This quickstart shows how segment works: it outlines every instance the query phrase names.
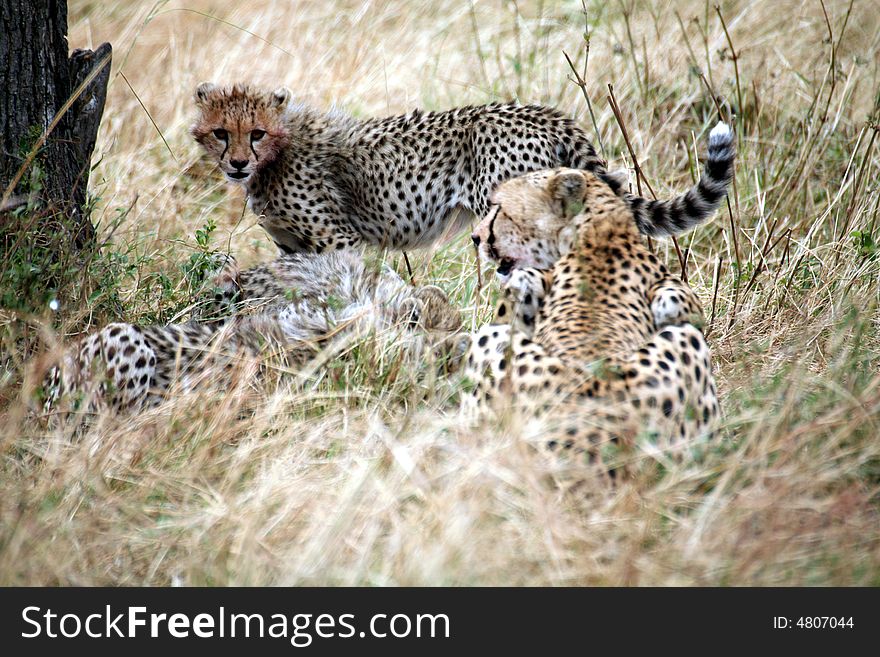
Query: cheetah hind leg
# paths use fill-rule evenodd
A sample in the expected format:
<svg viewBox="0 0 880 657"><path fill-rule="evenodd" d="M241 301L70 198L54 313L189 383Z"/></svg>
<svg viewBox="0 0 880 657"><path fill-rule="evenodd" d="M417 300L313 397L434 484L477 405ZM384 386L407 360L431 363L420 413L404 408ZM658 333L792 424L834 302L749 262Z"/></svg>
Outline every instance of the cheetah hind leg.
<svg viewBox="0 0 880 657"><path fill-rule="evenodd" d="M691 324L684 323L661 329L637 351L603 367L604 374L582 384L575 395L576 404L566 405L560 412L551 414L554 425L551 430L557 437L551 444L552 451L586 456L588 463L600 462L611 474L630 471L638 465L632 458L642 459L653 454L660 458L680 458L684 450L698 442L710 439L720 414L717 391L712 373L710 351L700 330Z"/></svg>
<svg viewBox="0 0 880 657"><path fill-rule="evenodd" d="M561 360L547 353L543 346L507 325L486 325L472 335L463 376L466 390L461 397L461 416L468 424L514 407L543 419L541 435L533 446L553 461L553 482L560 490L575 492L588 481L612 479L625 470L625 463L637 426L630 409L610 393L610 383L567 368Z"/></svg>
<svg viewBox="0 0 880 657"><path fill-rule="evenodd" d="M684 446L694 441L709 438L720 411L712 369L709 349L701 332L690 323L676 326L669 326L660 331L641 348L620 365L625 374L625 394L639 419L640 436L661 448Z"/></svg>
<svg viewBox="0 0 880 657"><path fill-rule="evenodd" d="M155 383L157 359L154 350L138 327L123 323L112 323L73 346L62 358L61 362L50 370L44 383L46 395L44 411L86 411L92 413L108 408L116 410L137 410L150 403L152 387Z"/></svg>
<svg viewBox="0 0 880 657"><path fill-rule="evenodd" d="M628 411L619 404L611 404L605 399L594 398L596 389L587 382L578 383L585 374L571 371L557 358L547 353L543 346L507 325L486 325L472 336L463 375L465 389L461 398L461 415L464 422L473 423L488 416L492 418L513 408L541 418L541 434L532 445L553 462L553 482L562 490L574 490L589 479L617 476L624 453L619 449L635 431ZM578 390L588 388L591 394L578 394ZM600 382L600 392L604 391L604 382Z"/></svg>
<svg viewBox="0 0 880 657"><path fill-rule="evenodd" d="M491 324L483 327L471 336L463 374L466 391L462 398L461 410L464 418L473 421L493 412L522 406L538 412L545 405L564 396L569 382L564 373L565 367L561 360L547 353L543 346L512 327L504 324Z"/></svg>

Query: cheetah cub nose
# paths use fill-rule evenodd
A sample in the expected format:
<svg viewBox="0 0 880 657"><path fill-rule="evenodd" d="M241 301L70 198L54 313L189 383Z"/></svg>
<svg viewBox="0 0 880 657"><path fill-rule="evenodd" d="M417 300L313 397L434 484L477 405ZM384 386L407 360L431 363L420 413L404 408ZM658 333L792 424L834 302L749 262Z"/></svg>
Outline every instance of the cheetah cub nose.
<svg viewBox="0 0 880 657"><path fill-rule="evenodd" d="M476 234L472 234L471 238L473 242L475 247L479 248L480 243L481 241L480 237Z"/></svg>
<svg viewBox="0 0 880 657"><path fill-rule="evenodd" d="M248 163L247 160L231 160L230 162L231 166L235 168L240 170L247 166Z"/></svg>

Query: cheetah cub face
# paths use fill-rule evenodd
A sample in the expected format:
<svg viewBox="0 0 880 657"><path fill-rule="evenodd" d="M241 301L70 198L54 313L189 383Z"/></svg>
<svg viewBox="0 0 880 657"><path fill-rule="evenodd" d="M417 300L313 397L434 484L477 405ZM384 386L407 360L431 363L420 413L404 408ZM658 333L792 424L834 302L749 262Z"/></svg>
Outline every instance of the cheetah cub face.
<svg viewBox="0 0 880 657"><path fill-rule="evenodd" d="M608 185L592 173L581 170L561 168L530 173L504 182L497 187L490 198L490 211L478 224L472 236L481 256L498 263L497 275L506 280L513 269L532 267L539 269L551 269L557 260L572 249L577 238L578 222L573 219L580 214L580 220L588 220L589 213L582 213L587 208L596 209L605 204L623 204Z"/></svg>
<svg viewBox="0 0 880 657"><path fill-rule="evenodd" d="M254 173L274 160L288 143L289 133L285 120L285 112L290 99L290 91L283 87L271 92L261 92L239 84L229 87L220 87L208 82L198 85L194 95L198 115L191 129L191 134L217 164L230 181L245 184Z"/></svg>

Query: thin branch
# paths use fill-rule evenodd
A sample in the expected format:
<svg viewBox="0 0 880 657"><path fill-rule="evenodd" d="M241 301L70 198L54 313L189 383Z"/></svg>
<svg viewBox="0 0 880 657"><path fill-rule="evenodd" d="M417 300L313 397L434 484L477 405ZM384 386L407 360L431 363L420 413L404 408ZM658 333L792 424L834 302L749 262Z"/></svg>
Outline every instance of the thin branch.
<svg viewBox="0 0 880 657"><path fill-rule="evenodd" d="M656 194L642 171L634 152L623 118L615 97L612 84L608 84L609 93L608 100L622 133L636 172L636 180L639 196L643 196L640 182L640 178L643 179L653 198L657 199ZM673 235L671 238L679 261L682 277L687 283L687 270L685 258L679 246L677 238Z"/></svg>
<svg viewBox="0 0 880 657"><path fill-rule="evenodd" d="M606 154L600 131L599 131L590 99L586 89L586 82L576 70L572 61L567 53L564 50L563 53L575 77L573 81L581 90L586 101L593 125L595 134L604 158L607 159L607 154Z"/></svg>
<svg viewBox="0 0 880 657"><path fill-rule="evenodd" d="M737 94L738 110L741 115L743 111L743 102L740 82L740 78L738 64L739 54L735 49L725 21L721 12L720 6L716 4L714 8L721 22L731 53L731 58L734 64Z"/></svg>
<svg viewBox="0 0 880 657"><path fill-rule="evenodd" d="M629 153L633 162L634 168L636 172L636 180L639 196L643 196L640 180L644 180L645 184L648 188L653 198L657 198L656 194L642 171L634 152L622 115L614 95L613 87L610 83L607 85L609 92L607 99L609 104L619 126Z"/></svg>
<svg viewBox="0 0 880 657"><path fill-rule="evenodd" d="M406 251L402 252L407 269L410 280L411 285L415 286L416 282L408 255Z"/></svg>
<svg viewBox="0 0 880 657"><path fill-rule="evenodd" d="M164 135L158 126L155 121L135 90L134 89L125 75L121 70L119 73L144 111L147 115L150 121L160 137L169 153L176 163L179 164L178 160L174 154Z"/></svg>
<svg viewBox="0 0 880 657"><path fill-rule="evenodd" d="M705 333L707 339L713 329L716 313L716 308L721 272L723 261L723 257L719 255L714 270L713 297L710 316L709 325Z"/></svg>

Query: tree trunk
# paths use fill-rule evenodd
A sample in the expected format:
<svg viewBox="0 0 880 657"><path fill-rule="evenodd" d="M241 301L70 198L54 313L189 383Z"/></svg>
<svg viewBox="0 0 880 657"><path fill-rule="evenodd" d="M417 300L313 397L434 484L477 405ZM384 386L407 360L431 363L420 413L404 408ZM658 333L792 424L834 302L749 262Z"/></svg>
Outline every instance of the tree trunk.
<svg viewBox="0 0 880 657"><path fill-rule="evenodd" d="M0 150L0 199L4 195L39 138L81 83L100 65L101 69L76 99L49 135L37 157L12 190L13 197L0 212L15 206L22 198L32 202L38 198L49 211L53 231L61 227L67 232L67 242L81 248L94 240L94 229L89 219L86 194L91 157L104 105L110 69L109 60L112 50L110 44L102 44L96 51L76 50L68 57L67 30L67 9L65 0L0 0Z"/></svg>

